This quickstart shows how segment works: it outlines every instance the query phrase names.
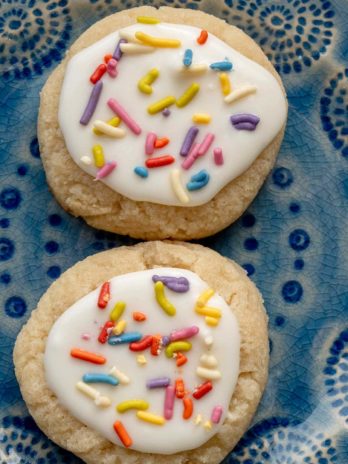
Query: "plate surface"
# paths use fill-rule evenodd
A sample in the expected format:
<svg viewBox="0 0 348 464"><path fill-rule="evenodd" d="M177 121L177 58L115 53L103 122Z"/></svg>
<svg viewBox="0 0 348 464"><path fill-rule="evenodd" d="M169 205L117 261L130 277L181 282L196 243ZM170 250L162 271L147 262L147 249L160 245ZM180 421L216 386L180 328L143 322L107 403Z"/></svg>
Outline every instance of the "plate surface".
<svg viewBox="0 0 348 464"><path fill-rule="evenodd" d="M201 0L176 0L152 4L202 9L242 28L261 45L281 74L289 97L289 119L286 134L277 163L257 199L237 223L215 236L200 242L241 263L263 293L270 318L271 369L268 386L251 428L225 462L250 464L277 463L344 464L348 463L348 219L347 215L348 199L348 12L346 0ZM0 5L0 304L0 463L13 464L79 463L76 458L52 444L38 429L26 410L13 372L12 351L16 336L43 293L60 274L76 262L93 253L124 244L133 244L133 240L92 229L63 211L49 192L41 162L36 135L36 123L40 89L71 43L90 25L99 19L118 10L152 2L101 0L43 0L1 0Z"/></svg>

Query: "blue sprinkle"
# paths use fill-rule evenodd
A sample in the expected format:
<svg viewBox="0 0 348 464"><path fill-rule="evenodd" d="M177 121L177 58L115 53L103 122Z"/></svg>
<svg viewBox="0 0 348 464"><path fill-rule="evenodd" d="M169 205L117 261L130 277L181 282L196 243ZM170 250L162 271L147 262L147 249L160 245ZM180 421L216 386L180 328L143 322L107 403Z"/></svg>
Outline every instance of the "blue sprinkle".
<svg viewBox="0 0 348 464"><path fill-rule="evenodd" d="M136 173L139 177L146 178L148 177L148 169L144 167L138 166L134 168L135 175Z"/></svg>
<svg viewBox="0 0 348 464"><path fill-rule="evenodd" d="M232 63L228 61L222 61L220 62L216 62L211 64L210 67L212 70L221 71L231 71L233 66L232 67Z"/></svg>
<svg viewBox="0 0 348 464"><path fill-rule="evenodd" d="M190 182L188 182L186 186L189 191L199 190L200 189L207 185L210 179L210 176L206 170L202 170L196 174L192 176Z"/></svg>
<svg viewBox="0 0 348 464"><path fill-rule="evenodd" d="M113 336L109 337L108 342L111 345L117 345L121 344L130 343L138 341L142 338L142 334L138 332L128 332L117 336Z"/></svg>
<svg viewBox="0 0 348 464"><path fill-rule="evenodd" d="M113 376L101 373L90 373L83 375L83 379L82 377L83 382L88 383L104 383L116 386L119 384L119 380Z"/></svg>
<svg viewBox="0 0 348 464"><path fill-rule="evenodd" d="M187 67L191 66L192 62L193 53L191 49L186 49L184 54L183 63L185 67Z"/></svg>

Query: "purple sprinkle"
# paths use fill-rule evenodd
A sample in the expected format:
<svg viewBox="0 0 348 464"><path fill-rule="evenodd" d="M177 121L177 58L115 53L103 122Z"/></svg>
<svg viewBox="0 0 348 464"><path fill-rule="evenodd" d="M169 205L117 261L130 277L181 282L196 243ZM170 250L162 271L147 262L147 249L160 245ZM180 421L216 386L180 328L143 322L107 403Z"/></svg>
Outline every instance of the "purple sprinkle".
<svg viewBox="0 0 348 464"><path fill-rule="evenodd" d="M96 107L103 87L103 83L102 81L98 81L93 87L89 100L82 116L80 120L80 124L84 125L88 124L94 112Z"/></svg>
<svg viewBox="0 0 348 464"><path fill-rule="evenodd" d="M192 126L188 131L186 135L180 151L180 155L183 156L187 156L196 137L199 131L198 127Z"/></svg>
<svg viewBox="0 0 348 464"><path fill-rule="evenodd" d="M153 282L161 281L167 287L171 290L178 293L184 293L188 291L189 289L189 282L187 278L183 277L161 276L157 275L153 275L152 278Z"/></svg>
<svg viewBox="0 0 348 464"><path fill-rule="evenodd" d="M171 113L170 109L169 108L165 108L162 112L162 115L166 117L168 117Z"/></svg>
<svg viewBox="0 0 348 464"><path fill-rule="evenodd" d="M168 336L163 336L162 339L162 344L163 346L167 346L170 342L170 337Z"/></svg>
<svg viewBox="0 0 348 464"><path fill-rule="evenodd" d="M241 113L233 115L230 116L230 120L233 125L244 122L248 122L252 123L256 125L259 123L260 119L258 116L252 114L244 113Z"/></svg>
<svg viewBox="0 0 348 464"><path fill-rule="evenodd" d="M249 122L241 122L237 124L234 124L235 129L240 130L254 131L256 128L257 124L256 124Z"/></svg>
<svg viewBox="0 0 348 464"><path fill-rule="evenodd" d="M121 51L120 45L123 43L127 43L127 40L125 39L120 39L117 45L113 54L113 58L118 62L123 54L122 49Z"/></svg>
<svg viewBox="0 0 348 464"><path fill-rule="evenodd" d="M170 384L170 379L167 377L160 377L162 378L157 378L149 380L146 384L147 388L151 389L155 388L159 388L166 387Z"/></svg>

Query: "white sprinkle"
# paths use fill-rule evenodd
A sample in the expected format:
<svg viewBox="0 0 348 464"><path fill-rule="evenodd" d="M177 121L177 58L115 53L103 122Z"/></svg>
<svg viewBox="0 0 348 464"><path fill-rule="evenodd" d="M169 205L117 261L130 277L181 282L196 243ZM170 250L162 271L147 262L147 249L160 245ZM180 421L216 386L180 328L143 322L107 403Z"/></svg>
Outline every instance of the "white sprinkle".
<svg viewBox="0 0 348 464"><path fill-rule="evenodd" d="M92 163L92 159L88 156L82 156L80 159L81 163L85 164L86 165L91 165Z"/></svg>
<svg viewBox="0 0 348 464"><path fill-rule="evenodd" d="M181 183L180 178L180 170L178 169L172 169L170 173L170 178L172 187L177 198L183 203L188 203L189 201L189 197L185 191Z"/></svg>
<svg viewBox="0 0 348 464"><path fill-rule="evenodd" d="M157 49L154 47L146 46L138 44L132 43L121 43L120 46L121 51L126 54L150 53L154 52Z"/></svg>
<svg viewBox="0 0 348 464"><path fill-rule="evenodd" d="M121 138L125 136L126 134L125 130L121 128L111 126L111 125L106 123L103 121L99 120L95 120L93 123L94 128L106 135L110 137L117 138Z"/></svg>
<svg viewBox="0 0 348 464"><path fill-rule="evenodd" d="M138 40L135 36L135 35L130 32L126 30L121 29L120 31L119 29L119 36L122 38L127 40L128 42L137 44L141 44L141 41Z"/></svg>
<svg viewBox="0 0 348 464"><path fill-rule="evenodd" d="M236 101L247 96L256 92L257 89L258 88L252 85L245 85L241 87L234 90L223 99L227 103L231 103Z"/></svg>
<svg viewBox="0 0 348 464"><path fill-rule="evenodd" d="M198 74L206 72L208 69L208 65L205 63L196 63L198 64L194 64L189 67L187 67L183 66L179 68L179 71L183 73L192 74Z"/></svg>
<svg viewBox="0 0 348 464"><path fill-rule="evenodd" d="M205 344L209 347L211 347L213 343L213 339L212 335L209 335L205 337L204 340Z"/></svg>
<svg viewBox="0 0 348 464"><path fill-rule="evenodd" d="M102 407L106 407L110 406L111 402L111 401L108 397L104 396L101 395L100 392L92 387L81 381L80 381L76 383L76 388L81 392L92 399L93 399L96 405Z"/></svg>
<svg viewBox="0 0 348 464"><path fill-rule="evenodd" d="M202 423L202 415L200 414L198 414L195 419L194 421L195 425L198 425Z"/></svg>
<svg viewBox="0 0 348 464"><path fill-rule="evenodd" d="M130 381L129 377L114 366L113 366L109 373L109 374L113 376L119 380L121 384L129 384L130 382Z"/></svg>
<svg viewBox="0 0 348 464"><path fill-rule="evenodd" d="M210 369L202 367L197 367L196 372L197 375L202 378L210 380L217 380L221 378L221 372L217 370Z"/></svg>
<svg viewBox="0 0 348 464"><path fill-rule="evenodd" d="M217 360L214 355L208 354L204 354L200 357L200 361L202 365L208 367L212 368L217 367L218 363Z"/></svg>

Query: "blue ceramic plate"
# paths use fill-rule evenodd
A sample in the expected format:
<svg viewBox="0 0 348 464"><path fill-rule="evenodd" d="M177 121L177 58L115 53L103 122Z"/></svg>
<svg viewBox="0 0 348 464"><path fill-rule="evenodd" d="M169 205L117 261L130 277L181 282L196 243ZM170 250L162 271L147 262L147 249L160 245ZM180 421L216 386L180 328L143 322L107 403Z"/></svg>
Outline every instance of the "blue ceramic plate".
<svg viewBox="0 0 348 464"><path fill-rule="evenodd" d="M263 464L328 463L347 464L348 460L348 176L347 164L348 152L348 15L347 0L193 0L168 0L153 3L206 10L242 28L261 45L283 78L289 99L289 119L285 139L276 165L255 202L236 224L202 243L241 263L263 293L270 318L271 367L268 387L251 428L225 463ZM64 212L49 192L41 162L36 135L36 123L40 89L71 43L92 23L114 11L152 2L133 0L70 0L0 0L0 7L0 273L0 301L1 307L0 340L0 462L8 464L37 463L78 463L77 459L54 445L39 431L23 403L13 371L12 352L16 336L45 290L65 270L88 255L123 244L134 243L131 239L95 230Z"/></svg>

